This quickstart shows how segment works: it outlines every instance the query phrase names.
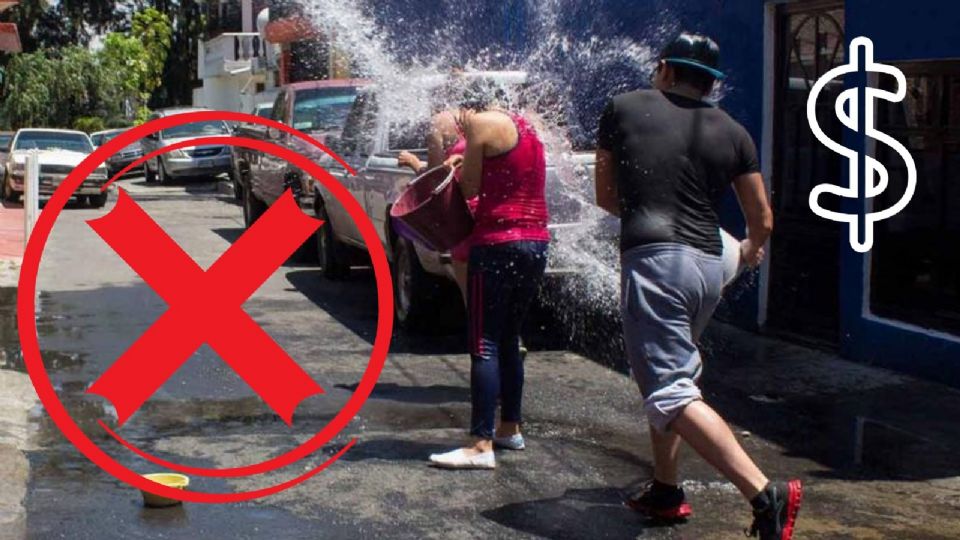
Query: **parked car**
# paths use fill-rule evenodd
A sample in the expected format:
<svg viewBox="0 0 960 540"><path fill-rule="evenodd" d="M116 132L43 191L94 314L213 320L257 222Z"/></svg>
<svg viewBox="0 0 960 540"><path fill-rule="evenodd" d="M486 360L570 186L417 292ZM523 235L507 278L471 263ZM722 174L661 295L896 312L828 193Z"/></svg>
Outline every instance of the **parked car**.
<svg viewBox="0 0 960 540"><path fill-rule="evenodd" d="M261 117L266 118L271 118L274 104L273 100L272 102L261 103L255 106L253 111L251 113L252 115Z"/></svg>
<svg viewBox="0 0 960 540"><path fill-rule="evenodd" d="M243 188L240 179L242 170L249 169L243 160L247 154L244 151L244 149L235 147L233 150L233 173L231 176L234 194L237 201L243 202ZM258 124L240 123L235 126L234 132L237 136L257 139L262 140L266 139L266 127ZM263 118L272 118L272 114L274 101L257 104L250 114Z"/></svg>
<svg viewBox="0 0 960 540"><path fill-rule="evenodd" d="M308 134L323 143L330 135L339 136L360 89L368 85L368 81L349 79L292 83L281 88L272 109L272 119ZM289 180L297 176L294 168L281 159L260 152L238 148L236 154L236 177L240 186L238 196L242 198L245 223L249 226L291 186ZM318 161L327 156L318 149L299 139L272 129L259 129L250 125L241 135L268 141L284 146Z"/></svg>
<svg viewBox="0 0 960 540"><path fill-rule="evenodd" d="M5 165L7 161L7 157L9 153L10 146L15 132L0 132L0 178L5 178Z"/></svg>
<svg viewBox="0 0 960 540"><path fill-rule="evenodd" d="M204 145L171 151L147 162L145 168L146 181L151 182L168 183L177 178L194 177L213 177L223 174L233 175L232 150L228 145ZM214 120L191 123L159 131L141 140L142 151L146 154L175 143L204 136L228 135L232 132L226 122ZM204 110L195 108L177 108L157 111L151 114L149 120L154 120L162 117Z"/></svg>
<svg viewBox="0 0 960 540"><path fill-rule="evenodd" d="M143 149L139 140L124 148L119 152L107 159L106 163L109 175L112 177L121 170L143 156ZM118 135L125 132L125 129L112 129L91 134L91 139L95 147L98 148ZM144 169L142 167L131 170L128 174L142 174Z"/></svg>
<svg viewBox="0 0 960 540"><path fill-rule="evenodd" d="M3 190L4 200L17 201L23 193L27 155L30 150L39 150L39 193L41 198L49 198L68 174L94 150L90 137L85 133L77 131L46 129L20 129L14 136L6 162ZM92 206L99 208L107 204L108 192L101 192L101 188L108 178L106 166L100 165L81 185L74 193L75 197L86 201Z"/></svg>

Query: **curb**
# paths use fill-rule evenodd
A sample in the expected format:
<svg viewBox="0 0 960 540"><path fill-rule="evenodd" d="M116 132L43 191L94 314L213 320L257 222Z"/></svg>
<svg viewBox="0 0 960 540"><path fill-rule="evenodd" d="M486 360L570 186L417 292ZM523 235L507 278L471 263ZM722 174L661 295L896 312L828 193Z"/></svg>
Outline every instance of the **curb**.
<svg viewBox="0 0 960 540"><path fill-rule="evenodd" d="M232 197L234 196L234 190L233 186L232 181L226 180L219 180L217 183L217 193L224 195L228 195Z"/></svg>

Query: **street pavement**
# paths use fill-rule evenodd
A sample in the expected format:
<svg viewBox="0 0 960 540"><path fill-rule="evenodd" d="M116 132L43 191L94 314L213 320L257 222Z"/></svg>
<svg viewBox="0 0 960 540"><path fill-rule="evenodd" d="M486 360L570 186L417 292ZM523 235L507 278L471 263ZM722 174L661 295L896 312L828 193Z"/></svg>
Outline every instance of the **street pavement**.
<svg viewBox="0 0 960 540"><path fill-rule="evenodd" d="M462 442L469 417L469 363L462 335L415 337L397 331L380 381L363 410L320 454L279 472L239 479L192 478L191 488L203 491L252 490L293 478L327 459L355 437L358 442L337 464L297 487L257 502L226 505L191 504L163 510L143 509L139 492L101 471L71 446L41 410L31 412L29 443L22 446L30 466L22 527L7 533L30 538L591 538L737 538L750 523L749 509L731 485L684 448L683 483L696 514L686 525L659 526L622 507L621 499L651 477L651 453L636 386L616 367L623 362L591 353L610 347L582 345L583 355L566 349L560 328L544 306L530 326L525 403L526 452L499 452L497 471L455 472L427 468L426 456ZM797 538L956 538L960 527L960 460L956 456L960 392L877 369L851 364L831 355L751 334L717 323L705 338L705 397L730 419L743 444L772 478L801 477L808 485ZM376 330L376 290L371 272L359 269L346 282L326 282L313 266L289 264L277 270L243 307L326 391L303 402L288 428L207 345L201 348L118 432L133 444L170 460L204 467L234 467L276 456L310 437L334 417L353 392L367 364ZM115 414L104 399L85 394L85 389L163 313L166 304L84 222L111 210L68 208L56 224L40 268L38 329L45 362L63 402L85 433L121 462L142 474L157 468L131 455L105 434L97 420L115 425ZM160 187L133 178L119 184L205 269L243 233L241 209L213 183L196 182ZM13 290L1 296L0 327L7 370L22 371L13 328ZM608 336L613 321L597 319L597 336ZM0 478L6 484L24 483L11 473Z"/></svg>

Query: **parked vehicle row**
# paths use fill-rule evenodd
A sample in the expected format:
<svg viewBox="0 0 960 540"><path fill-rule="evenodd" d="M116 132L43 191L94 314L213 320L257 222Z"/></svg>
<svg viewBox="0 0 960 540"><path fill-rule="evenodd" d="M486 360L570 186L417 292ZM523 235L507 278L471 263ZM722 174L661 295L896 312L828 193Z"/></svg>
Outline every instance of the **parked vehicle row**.
<svg viewBox="0 0 960 540"><path fill-rule="evenodd" d="M346 188L362 206L374 224L393 267L396 317L400 324L409 327L424 327L439 313L437 305L456 304L456 288L441 285L454 279L450 254L432 251L397 234L389 209L415 175L409 169L398 167L397 156L404 149L426 159L424 142L430 119L412 123L393 124L378 106L385 90L367 82L345 80L301 83L283 88L274 107L274 119L319 137L358 173L352 176L335 160L299 140L268 131L262 134L273 142L312 156ZM343 277L365 252L366 247L356 225L343 207L320 182L292 166L256 152L247 151L240 155L242 173L238 177L243 197L245 220L248 227L288 188L293 189L305 209L327 224L317 232L315 246L308 249L317 256L324 277L335 279ZM548 156L547 198L551 217L550 227L555 238L565 230L579 226L581 205L562 186L555 167L550 164ZM525 74L514 72L489 72L469 75L488 78L502 85L524 84ZM593 175L593 154L579 152L571 161L586 174ZM554 273L566 270L552 267Z"/></svg>

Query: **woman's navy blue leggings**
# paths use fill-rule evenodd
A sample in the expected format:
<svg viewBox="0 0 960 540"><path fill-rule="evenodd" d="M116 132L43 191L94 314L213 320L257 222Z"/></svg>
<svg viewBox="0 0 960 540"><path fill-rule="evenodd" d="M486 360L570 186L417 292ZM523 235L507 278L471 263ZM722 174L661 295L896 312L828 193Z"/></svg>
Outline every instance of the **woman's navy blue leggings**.
<svg viewBox="0 0 960 540"><path fill-rule="evenodd" d="M486 246L476 246L471 249L468 267L468 301L469 339L471 354L471 379L472 409L471 434L481 438L493 438L498 396L501 401L501 421L520 423L524 374L523 361L520 354L520 333L523 321L536 294L546 267L548 243L539 241L519 241Z"/></svg>

